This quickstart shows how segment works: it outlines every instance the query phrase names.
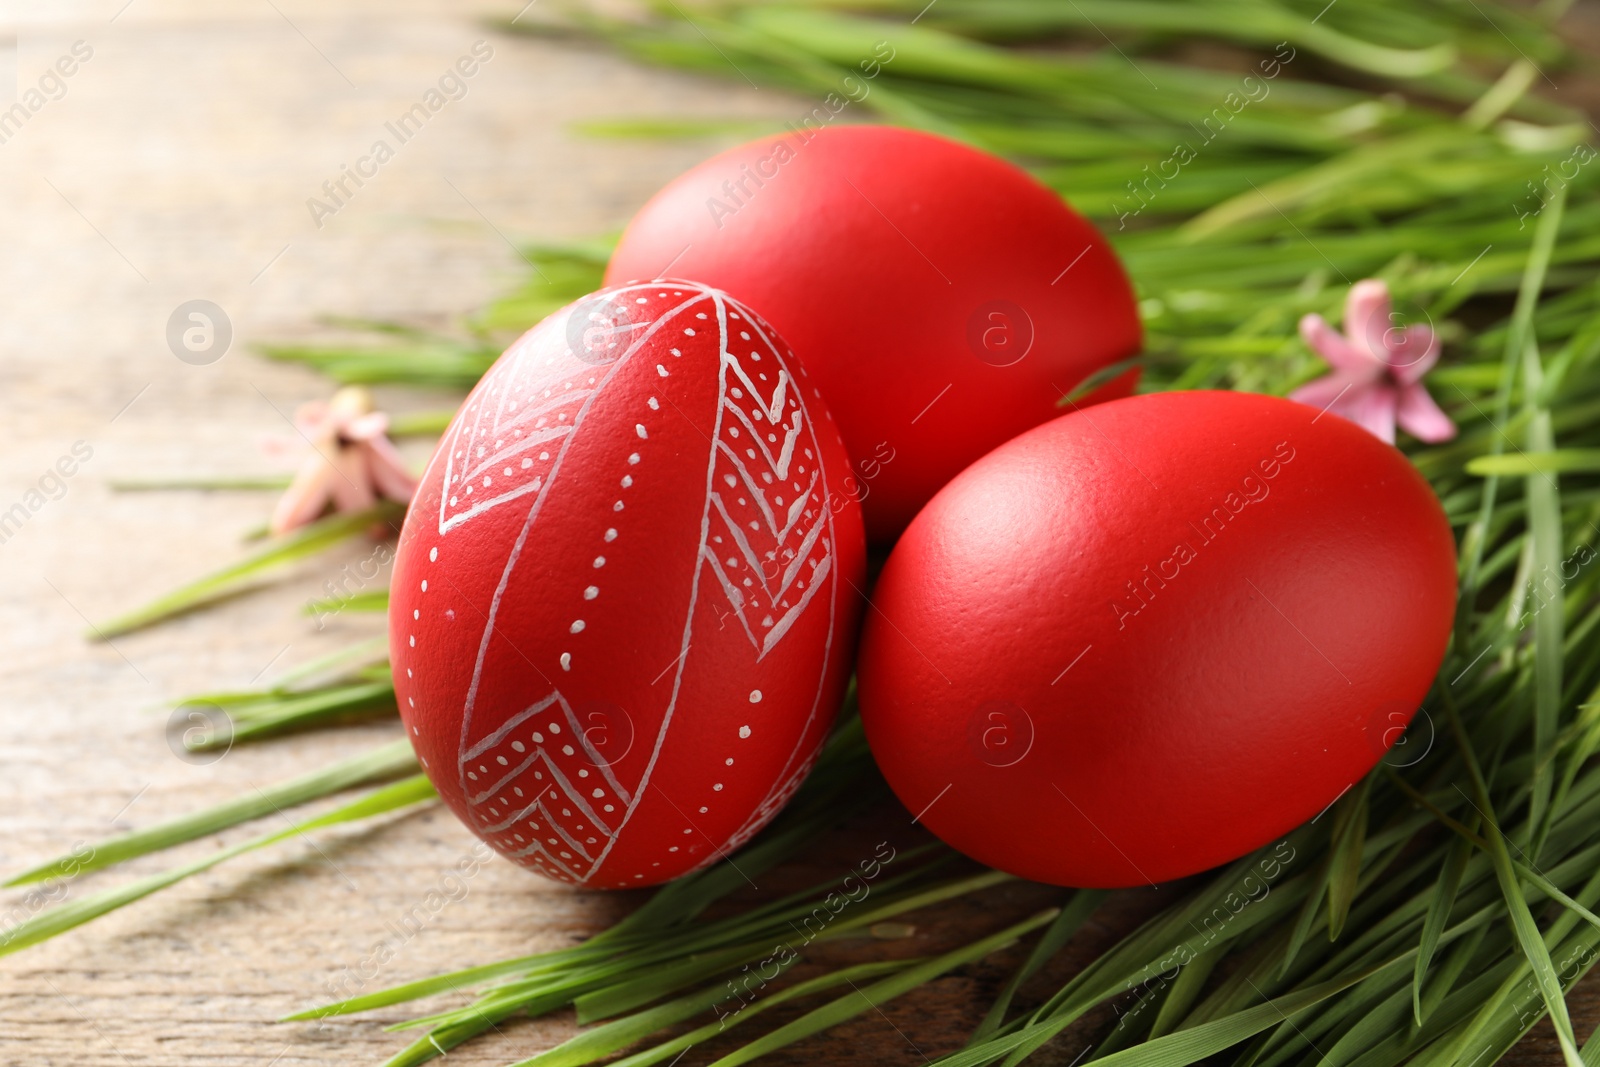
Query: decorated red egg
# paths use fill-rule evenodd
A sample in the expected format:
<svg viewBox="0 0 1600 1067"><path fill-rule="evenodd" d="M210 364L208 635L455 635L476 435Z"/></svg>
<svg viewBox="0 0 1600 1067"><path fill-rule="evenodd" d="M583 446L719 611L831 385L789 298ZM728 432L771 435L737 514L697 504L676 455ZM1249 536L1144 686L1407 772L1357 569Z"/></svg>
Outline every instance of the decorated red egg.
<svg viewBox="0 0 1600 1067"><path fill-rule="evenodd" d="M774 331L744 304L694 282L665 281L604 290L549 317L510 347L469 396L445 434L406 517L391 584L390 641L400 711L427 774L457 817L501 854L554 879L597 887L646 886L700 867L737 849L791 798L818 754L849 673L865 557L859 504L839 486L849 467L842 442L814 386Z"/></svg>
<svg viewBox="0 0 1600 1067"><path fill-rule="evenodd" d="M959 475L920 513L896 546L875 589L859 665L862 717L873 752L899 799L943 840L980 861L1033 880L1071 886L1116 887L1159 883L1231 861L1314 817L1373 767L1413 718L1443 659L1457 594L1451 527L1430 487L1398 450L1339 417L1284 399L1228 392L1175 392L1119 400L1042 425L996 450Z"/></svg>
<svg viewBox="0 0 1600 1067"><path fill-rule="evenodd" d="M922 132L880 126L837 126L773 136L736 147L690 170L658 193L628 226L607 271L608 285L670 273L720 287L759 311L787 338L829 400L855 465L852 485L862 499L871 540L890 541L942 485L975 459L1024 430L1059 415L1061 399L1093 373L1138 352L1142 335L1134 297L1119 263L1100 234L1049 189L1012 164L974 148ZM1136 371L1100 387L1093 399L1127 394Z"/></svg>

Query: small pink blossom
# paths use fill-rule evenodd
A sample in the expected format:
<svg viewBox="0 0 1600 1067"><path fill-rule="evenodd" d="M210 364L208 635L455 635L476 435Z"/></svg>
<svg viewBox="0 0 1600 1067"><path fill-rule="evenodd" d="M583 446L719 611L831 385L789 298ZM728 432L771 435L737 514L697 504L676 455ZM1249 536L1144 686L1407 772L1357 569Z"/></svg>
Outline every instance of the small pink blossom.
<svg viewBox="0 0 1600 1067"><path fill-rule="evenodd" d="M1421 381L1439 358L1439 341L1430 326L1415 324L1404 327L1392 324L1392 300L1385 281L1367 278L1352 286L1345 305L1342 334L1331 327L1320 315L1307 314L1298 323L1302 338L1332 367L1332 373L1291 391L1290 399L1348 418L1388 443L1394 443L1396 424L1420 440L1433 444L1454 438L1457 427L1432 398Z"/></svg>
<svg viewBox="0 0 1600 1067"><path fill-rule="evenodd" d="M314 401L302 405L296 412L295 425L315 453L306 458L272 514L270 529L275 536L313 522L331 506L337 512L358 512L372 507L380 498L409 503L418 485L387 435L388 416L374 409L370 392L357 386L339 389L330 402Z"/></svg>

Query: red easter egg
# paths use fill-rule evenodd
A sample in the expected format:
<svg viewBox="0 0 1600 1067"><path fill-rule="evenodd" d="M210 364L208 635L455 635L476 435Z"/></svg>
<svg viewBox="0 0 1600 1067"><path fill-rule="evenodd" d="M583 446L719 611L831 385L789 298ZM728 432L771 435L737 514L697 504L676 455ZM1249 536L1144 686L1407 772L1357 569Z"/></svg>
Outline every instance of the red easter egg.
<svg viewBox="0 0 1600 1067"><path fill-rule="evenodd" d="M890 541L937 490L968 464L1019 433L1058 415L1063 396L1093 373L1138 351L1142 335L1134 296L1117 259L1097 230L1041 183L1005 160L941 137L893 127L840 126L767 137L719 154L671 182L642 209L625 231L606 274L608 285L668 273L718 286L756 309L787 338L826 396L856 467L853 475L872 541ZM1131 392L1137 371L1101 386L1094 399Z"/></svg>
<svg viewBox="0 0 1600 1067"><path fill-rule="evenodd" d="M400 711L425 770L457 817L501 854L548 877L594 887L640 886L669 879L728 855L770 820L795 792L818 754L847 681L865 562L859 503L839 486L849 462L817 391L772 329L742 304L694 282L666 281L605 290L552 315L511 346L474 389L444 435L407 515L391 583L390 642Z"/></svg>
<svg viewBox="0 0 1600 1067"><path fill-rule="evenodd" d="M1434 493L1401 452L1348 421L1284 399L1229 392L1175 392L1118 400L1041 426L1002 446L960 474L920 513L896 546L874 591L858 669L862 716L871 749L900 800L934 833L975 859L1029 879L1068 886L1119 887L1164 882L1233 860L1317 815L1380 759L1415 713L1443 660L1457 597L1452 529Z"/></svg>

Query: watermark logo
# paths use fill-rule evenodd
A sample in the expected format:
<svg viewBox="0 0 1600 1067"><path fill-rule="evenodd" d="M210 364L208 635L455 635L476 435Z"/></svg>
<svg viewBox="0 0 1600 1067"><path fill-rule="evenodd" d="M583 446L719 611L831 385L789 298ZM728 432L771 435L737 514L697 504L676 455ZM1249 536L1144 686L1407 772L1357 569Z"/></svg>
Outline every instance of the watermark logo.
<svg viewBox="0 0 1600 1067"><path fill-rule="evenodd" d="M579 702L573 709L582 739L587 743L583 746L583 759L592 766L609 768L625 758L632 749L636 736L633 719L626 710L615 704L602 700Z"/></svg>
<svg viewBox="0 0 1600 1067"><path fill-rule="evenodd" d="M225 757L231 749L234 738L234 730L231 718L223 708L213 703L195 702L181 705L174 709L167 722L166 737L169 748L179 759L192 764L202 766L213 764Z"/></svg>
<svg viewBox="0 0 1600 1067"><path fill-rule="evenodd" d="M1034 342L1035 332L1031 318L1024 308L1010 301L994 300L981 305L969 316L966 332L968 347L980 360L993 366L1002 367L1013 365L1027 356Z"/></svg>
<svg viewBox="0 0 1600 1067"><path fill-rule="evenodd" d="M221 359L230 347L233 334L231 320L220 306L210 300L194 299L178 305L170 315L166 325L166 339L169 348L178 359L192 365L209 365Z"/></svg>
<svg viewBox="0 0 1600 1067"><path fill-rule="evenodd" d="M1432 719L1425 710L1401 701L1385 701L1376 706L1370 714L1365 726L1365 735L1373 752L1384 765L1395 768L1409 767L1421 761L1432 748L1436 734Z"/></svg>
<svg viewBox="0 0 1600 1067"><path fill-rule="evenodd" d="M569 351L582 362L592 365L611 363L621 357L627 349L635 332L648 324L647 316L638 304L624 293L611 292L592 295L574 306L567 319L566 338Z"/></svg>
<svg viewBox="0 0 1600 1067"><path fill-rule="evenodd" d="M1015 703L1004 701L991 701L979 706L969 718L967 736L969 749L983 763L999 768L1013 766L1023 760L1030 752L1035 739L1034 723L1027 711Z"/></svg>

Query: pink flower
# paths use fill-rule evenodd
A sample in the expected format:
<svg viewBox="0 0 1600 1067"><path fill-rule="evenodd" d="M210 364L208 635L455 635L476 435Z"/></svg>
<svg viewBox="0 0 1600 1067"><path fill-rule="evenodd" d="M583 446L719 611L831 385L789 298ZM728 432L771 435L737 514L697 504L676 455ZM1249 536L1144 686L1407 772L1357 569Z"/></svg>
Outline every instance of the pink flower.
<svg viewBox="0 0 1600 1067"><path fill-rule="evenodd" d="M1439 359L1439 342L1432 329L1425 325L1394 326L1391 297L1385 282L1367 278L1352 286L1345 305L1342 335L1317 314L1309 314L1300 319L1299 330L1306 343L1326 360L1334 372L1291 391L1290 399L1341 415L1389 443L1394 443L1396 424L1420 440L1433 444L1453 438L1458 429L1422 385L1422 378Z"/></svg>
<svg viewBox="0 0 1600 1067"><path fill-rule="evenodd" d="M303 462L286 493L278 500L269 527L275 536L317 520L331 504L336 512L355 512L371 508L380 497L408 504L418 485L387 436L388 416L373 409L371 394L359 387L341 388L329 402L315 401L304 404L296 411L295 426L315 452Z"/></svg>

